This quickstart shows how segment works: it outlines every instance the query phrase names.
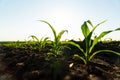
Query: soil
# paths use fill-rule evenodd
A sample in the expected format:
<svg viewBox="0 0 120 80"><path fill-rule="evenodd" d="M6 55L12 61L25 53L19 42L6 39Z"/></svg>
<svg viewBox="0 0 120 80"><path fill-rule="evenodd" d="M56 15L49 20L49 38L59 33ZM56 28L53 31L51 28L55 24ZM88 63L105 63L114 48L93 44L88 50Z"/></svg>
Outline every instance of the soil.
<svg viewBox="0 0 120 80"><path fill-rule="evenodd" d="M116 54L107 53L99 54L94 57L89 64L85 65L82 61L73 57L73 53L80 53L80 51L76 48L74 46L68 45L72 49L65 48L67 49L63 49L64 53L67 53L63 55L53 56L52 55L48 56L47 53L51 50L47 48L46 48L42 50L26 48L19 48L3 46L0 46L0 80L120 80L120 57L115 55ZM94 51L99 50L108 49L120 52L120 42L114 41L116 42L105 43L101 42L96 45ZM79 43L81 42L74 41L83 47L84 47L84 43Z"/></svg>

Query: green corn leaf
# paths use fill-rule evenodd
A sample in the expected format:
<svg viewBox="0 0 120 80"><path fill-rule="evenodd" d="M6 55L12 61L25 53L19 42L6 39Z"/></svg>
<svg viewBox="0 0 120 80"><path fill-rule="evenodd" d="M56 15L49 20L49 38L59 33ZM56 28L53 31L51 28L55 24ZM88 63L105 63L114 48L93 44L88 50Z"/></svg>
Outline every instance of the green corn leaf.
<svg viewBox="0 0 120 80"><path fill-rule="evenodd" d="M106 22L108 20L105 20L99 23L94 27L96 27Z"/></svg>
<svg viewBox="0 0 120 80"><path fill-rule="evenodd" d="M90 49L90 53L94 47L98 42L98 41L106 35L113 31L114 30L108 30L110 31L105 31L101 33L98 37L94 39L93 43Z"/></svg>
<svg viewBox="0 0 120 80"><path fill-rule="evenodd" d="M47 38L43 38L45 39L40 41L42 41L42 44L46 44L47 40L48 42L49 37L45 37Z"/></svg>
<svg viewBox="0 0 120 80"><path fill-rule="evenodd" d="M46 37L46 39L45 37L43 41L47 41L49 38L50 37Z"/></svg>
<svg viewBox="0 0 120 80"><path fill-rule="evenodd" d="M42 20L39 21L46 23L47 24L48 24L52 31L54 35L55 41L57 37L57 35L56 31L53 26L46 21Z"/></svg>
<svg viewBox="0 0 120 80"><path fill-rule="evenodd" d="M86 52L89 53L90 52L90 48L92 44L92 40L91 42L92 39L91 38L94 31L98 26L96 26L94 27L89 19L88 22L93 28L90 32L86 38ZM87 53L86 55L88 55Z"/></svg>
<svg viewBox="0 0 120 80"><path fill-rule="evenodd" d="M82 32L85 38L89 35L90 31L90 30L87 25L87 22L84 22L84 23L81 27Z"/></svg>
<svg viewBox="0 0 120 80"><path fill-rule="evenodd" d="M104 23L105 21L106 23L106 20L99 23L94 27L91 22L90 21L89 19L88 22L91 26L93 26L93 28L89 34L90 39L94 31L99 25Z"/></svg>
<svg viewBox="0 0 120 80"><path fill-rule="evenodd" d="M90 23L89 24L93 26L90 20L87 20L89 21L85 22L84 23L81 27L82 32L85 38L86 46L86 52L88 52L90 47L91 37L90 32L91 34L89 27L88 27L87 22ZM86 53L85 55L87 55Z"/></svg>
<svg viewBox="0 0 120 80"><path fill-rule="evenodd" d="M91 40L91 37L95 29L101 24L105 22L107 22L105 21L107 20L103 21L99 23L94 27L93 28L89 34L88 36ZM89 21L88 22L91 26L92 23ZM92 24L92 26L93 26L93 25Z"/></svg>
<svg viewBox="0 0 120 80"><path fill-rule="evenodd" d="M36 41L40 41L39 40L36 36L32 35L30 37L34 40L35 39Z"/></svg>
<svg viewBox="0 0 120 80"><path fill-rule="evenodd" d="M120 30L120 28L116 28L118 29L115 29L115 31Z"/></svg>
<svg viewBox="0 0 120 80"><path fill-rule="evenodd" d="M86 21L93 27L94 27L91 21L90 20Z"/></svg>
<svg viewBox="0 0 120 80"><path fill-rule="evenodd" d="M97 38L94 39L93 43L91 43L91 37L92 37L92 35L95 29L97 28L100 24L102 24L107 21L106 20L99 23L94 27L93 28L88 36L88 38L89 40L88 41L90 41L89 44L90 45L89 53L91 53L92 50L94 47L96 45L99 39ZM103 34L101 34L101 36L99 37L101 39ZM89 21L89 24L93 24ZM101 37L101 38L100 37Z"/></svg>
<svg viewBox="0 0 120 80"><path fill-rule="evenodd" d="M61 38L61 37L66 31L68 34L68 30L63 30L60 32L59 33L57 37L57 42L59 42Z"/></svg>
<svg viewBox="0 0 120 80"><path fill-rule="evenodd" d="M110 31L105 31L100 34L96 39L99 40L100 39L109 33L113 31L114 30L108 30Z"/></svg>
<svg viewBox="0 0 120 80"><path fill-rule="evenodd" d="M50 37L47 37L42 40L42 38L40 42L40 47L43 48L44 48L49 38Z"/></svg>
<svg viewBox="0 0 120 80"><path fill-rule="evenodd" d="M88 39L91 39L91 37L95 29L101 24L105 22L106 21L103 21L98 24L94 27L91 21L90 20L86 21L94 28L89 32L88 37Z"/></svg>
<svg viewBox="0 0 120 80"><path fill-rule="evenodd" d="M95 29L101 24L105 22L106 22L106 20L101 22L94 27L92 24L93 23L89 20L87 21L93 28L90 32L88 36L88 39L91 39L91 37Z"/></svg>
<svg viewBox="0 0 120 80"><path fill-rule="evenodd" d="M89 60L91 60L96 54L104 52L109 52L117 55L120 56L120 53L115 51L109 50L99 50L95 52L90 56Z"/></svg>
<svg viewBox="0 0 120 80"><path fill-rule="evenodd" d="M79 44L72 42L67 42L64 44L69 44L74 46L77 47L85 56L84 52L85 53L84 51Z"/></svg>
<svg viewBox="0 0 120 80"><path fill-rule="evenodd" d="M87 62L84 57L79 56L78 54L74 54L74 57L80 59L86 64L87 64Z"/></svg>

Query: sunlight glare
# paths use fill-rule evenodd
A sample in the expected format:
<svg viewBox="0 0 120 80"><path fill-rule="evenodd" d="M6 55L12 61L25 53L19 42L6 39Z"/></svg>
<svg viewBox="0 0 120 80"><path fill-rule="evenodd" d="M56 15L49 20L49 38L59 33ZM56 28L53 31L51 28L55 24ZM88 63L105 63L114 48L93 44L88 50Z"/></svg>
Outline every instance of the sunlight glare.
<svg viewBox="0 0 120 80"><path fill-rule="evenodd" d="M69 24L72 20L71 14L70 11L66 10L67 9L60 7L62 8L57 8L54 10L53 11L51 14L52 20L53 21L54 21L55 26L61 26L59 28L63 27L67 27L68 26L68 22Z"/></svg>

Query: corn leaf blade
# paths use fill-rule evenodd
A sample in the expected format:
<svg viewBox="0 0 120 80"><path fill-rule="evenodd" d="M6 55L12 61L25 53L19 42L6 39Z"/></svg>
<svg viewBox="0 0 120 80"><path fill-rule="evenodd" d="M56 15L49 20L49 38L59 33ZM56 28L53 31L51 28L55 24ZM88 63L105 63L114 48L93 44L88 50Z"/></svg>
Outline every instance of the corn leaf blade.
<svg viewBox="0 0 120 80"><path fill-rule="evenodd" d="M115 31L120 30L120 28L116 28L118 29L115 29Z"/></svg>
<svg viewBox="0 0 120 80"><path fill-rule="evenodd" d="M120 53L115 51L109 50L99 50L95 52L90 56L89 60L91 60L96 54L104 52L109 52L117 55L120 56Z"/></svg>
<svg viewBox="0 0 120 80"><path fill-rule="evenodd" d="M90 52L91 52L94 47L98 42L98 41L106 35L112 32L114 30L108 30L110 31L105 31L101 33L98 37L94 39L92 46L91 45Z"/></svg>
<svg viewBox="0 0 120 80"><path fill-rule="evenodd" d="M36 36L32 35L30 37L34 40L39 41L39 40Z"/></svg>
<svg viewBox="0 0 120 80"><path fill-rule="evenodd" d="M65 42L65 44L69 44L74 46L77 47L85 56L84 52L85 53L83 49L82 50L81 46L76 43L72 42Z"/></svg>
<svg viewBox="0 0 120 80"><path fill-rule="evenodd" d="M68 30L63 30L59 32L57 38L58 43L59 42L63 34L66 32L68 33Z"/></svg>
<svg viewBox="0 0 120 80"><path fill-rule="evenodd" d="M87 22L84 22L84 23L81 27L82 32L85 38L89 35L90 31L89 27L87 26Z"/></svg>
<svg viewBox="0 0 120 80"><path fill-rule="evenodd" d="M48 24L52 31L54 35L55 41L57 37L57 35L56 30L54 28L51 24L46 21L42 20L39 21L46 23L47 24Z"/></svg>
<svg viewBox="0 0 120 80"><path fill-rule="evenodd" d="M81 59L86 65L87 63L84 57L79 56L78 54L74 54L74 57L77 58Z"/></svg>
<svg viewBox="0 0 120 80"><path fill-rule="evenodd" d="M93 27L94 27L91 21L90 20L86 21Z"/></svg>

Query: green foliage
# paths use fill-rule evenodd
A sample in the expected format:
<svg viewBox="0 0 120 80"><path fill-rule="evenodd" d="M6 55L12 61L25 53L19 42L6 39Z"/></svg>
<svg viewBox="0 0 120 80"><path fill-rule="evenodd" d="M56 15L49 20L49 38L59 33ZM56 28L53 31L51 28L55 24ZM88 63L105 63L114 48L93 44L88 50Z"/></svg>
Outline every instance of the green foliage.
<svg viewBox="0 0 120 80"><path fill-rule="evenodd" d="M69 32L67 30L63 30L61 31L57 34L56 30L54 28L51 24L46 21L42 20L39 21L46 23L48 26L49 24L49 26L51 29L53 33L54 37L53 46L51 47L53 47L51 52L56 55L59 55L60 53L60 49L62 48L61 44L62 46L62 42L60 40L62 36L65 32Z"/></svg>
<svg viewBox="0 0 120 80"><path fill-rule="evenodd" d="M22 41L10 41L6 42L3 42L3 46L11 47L18 48L25 48L25 43Z"/></svg>
<svg viewBox="0 0 120 80"><path fill-rule="evenodd" d="M47 43L51 42L50 43L51 47L49 48L51 48L49 54L48 52L48 57L50 56L51 58L51 54L55 56L60 55L62 51L62 48L66 47L62 45L69 44L70 44L76 47L81 51L82 55L81 57L81 54L74 54L74 57L76 57L82 60L85 64L89 63L94 56L99 53L106 52L114 53L115 54L120 56L120 53L110 50L100 50L93 52L93 50L95 46L101 39L102 38L106 35L114 31L119 31L120 29L120 28L118 28L114 30L110 30L101 32L98 36L95 36L92 40L92 37L96 28L103 23L107 21L104 21L94 26L90 20L84 22L82 26L81 25L81 30L84 37L85 45L85 49L84 49L78 44L73 42L65 41L61 41L61 39L62 35L66 32L68 32L67 30L63 30L61 31L57 34L56 30L54 28L51 24L46 21L42 20L39 21L46 23L49 26L52 31L54 36L54 40L52 41L50 41L48 37L43 38L39 39L35 36L33 35L29 36L33 39L29 41L26 41L21 44L21 42L17 41L19 42L10 43L6 45L11 46L13 46L17 48L28 48L28 47L32 49L37 49L41 50L45 48ZM89 28L92 27L92 29Z"/></svg>
<svg viewBox="0 0 120 80"><path fill-rule="evenodd" d="M75 43L71 42L69 44L76 46L83 54L85 56L79 56L79 54L75 54L74 56L78 58L79 58L85 62L83 63L87 64L89 61L90 63L90 61L96 54L104 52L111 52L120 56L120 53L110 50L100 50L95 52L91 52L93 51L93 49L100 39L104 37L106 35L114 31L116 31L120 30L120 28L118 28L114 30L103 31L103 32L98 35L99 36L94 37L93 41L92 38L92 36L95 29L101 24L105 22L106 21L104 21L100 23L95 26L94 27L92 23L89 19L88 21L85 21L81 27L82 32L84 37L85 45L85 49L86 47L85 51L82 47L81 49L81 46ZM88 25L88 24L91 26L92 26L92 30L91 31Z"/></svg>
<svg viewBox="0 0 120 80"><path fill-rule="evenodd" d="M30 45L28 46L33 49L41 49L45 48L46 44L49 42L49 38L48 37L42 38L40 39L33 35L29 36L33 39L29 41L26 43Z"/></svg>

